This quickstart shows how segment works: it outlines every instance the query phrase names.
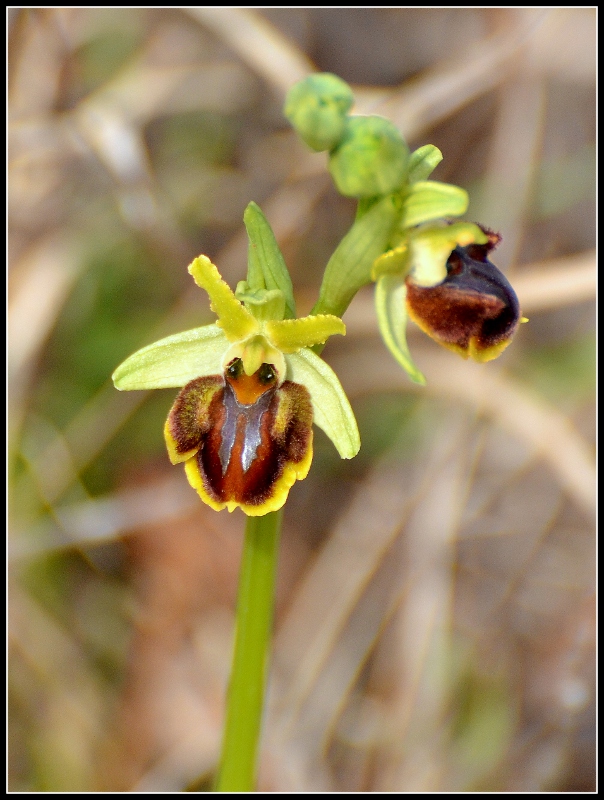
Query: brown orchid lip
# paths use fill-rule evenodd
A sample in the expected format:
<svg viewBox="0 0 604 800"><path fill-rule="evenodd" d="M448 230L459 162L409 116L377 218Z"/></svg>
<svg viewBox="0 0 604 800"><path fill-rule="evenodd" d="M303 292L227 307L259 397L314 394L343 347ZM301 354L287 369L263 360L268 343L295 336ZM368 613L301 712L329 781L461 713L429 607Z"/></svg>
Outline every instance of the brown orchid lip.
<svg viewBox="0 0 604 800"><path fill-rule="evenodd" d="M293 479L283 488L284 474L288 464L299 465L312 457L312 406L308 390L303 386L286 380L278 387L277 374L271 365L264 363L252 377L245 375L239 358L227 366L224 376L210 376L192 381L179 394L169 415L167 426L167 438L173 439L175 452L189 455L197 476L195 484L213 503L222 504L236 503L247 507L258 507L281 492L288 491Z"/></svg>
<svg viewBox="0 0 604 800"><path fill-rule="evenodd" d="M411 276L407 281L407 302L410 314L420 327L433 338L462 352L467 352L472 342L476 352L487 353L494 349L501 350L514 334L519 324L520 310L518 299L512 287L497 267L488 260L487 255L496 245L500 239L499 235L485 229L489 241L485 244L472 244L464 247L458 246L450 254L447 264L447 275L443 282L433 287L421 287L414 283Z"/></svg>

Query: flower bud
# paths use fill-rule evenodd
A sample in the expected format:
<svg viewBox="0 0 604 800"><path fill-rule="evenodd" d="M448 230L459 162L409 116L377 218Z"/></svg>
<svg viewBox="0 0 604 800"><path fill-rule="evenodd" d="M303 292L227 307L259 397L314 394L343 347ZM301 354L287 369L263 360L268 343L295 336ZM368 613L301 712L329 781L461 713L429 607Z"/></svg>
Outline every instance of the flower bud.
<svg viewBox="0 0 604 800"><path fill-rule="evenodd" d="M406 177L409 152L407 145L398 129L387 119L378 116L348 117L343 139L340 144L330 155L329 169L339 192L345 196L356 197L370 197L387 195L402 187Z"/></svg>
<svg viewBox="0 0 604 800"><path fill-rule="evenodd" d="M315 151L331 150L338 145L344 133L346 116L354 101L354 96L348 84L330 72L312 75L296 84L288 91L284 109L285 115L305 143Z"/></svg>

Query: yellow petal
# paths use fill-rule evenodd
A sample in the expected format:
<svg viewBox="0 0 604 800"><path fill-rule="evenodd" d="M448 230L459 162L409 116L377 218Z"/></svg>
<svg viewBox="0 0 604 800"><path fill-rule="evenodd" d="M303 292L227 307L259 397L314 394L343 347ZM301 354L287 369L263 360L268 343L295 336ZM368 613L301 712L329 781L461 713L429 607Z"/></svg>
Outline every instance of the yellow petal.
<svg viewBox="0 0 604 800"><path fill-rule="evenodd" d="M239 301L229 286L221 277L215 265L206 256L200 255L189 265L188 270L199 287L204 289L209 295L212 309L219 317L217 324L222 328L227 338L231 341L236 341L247 337L258 331L259 327L258 323Z"/></svg>
<svg viewBox="0 0 604 800"><path fill-rule="evenodd" d="M289 354L297 352L303 348L325 342L329 336L337 334L345 335L346 327L340 318L333 315L323 315L319 314L296 319L278 321L274 320L268 321L264 324L264 331L275 346L284 353Z"/></svg>

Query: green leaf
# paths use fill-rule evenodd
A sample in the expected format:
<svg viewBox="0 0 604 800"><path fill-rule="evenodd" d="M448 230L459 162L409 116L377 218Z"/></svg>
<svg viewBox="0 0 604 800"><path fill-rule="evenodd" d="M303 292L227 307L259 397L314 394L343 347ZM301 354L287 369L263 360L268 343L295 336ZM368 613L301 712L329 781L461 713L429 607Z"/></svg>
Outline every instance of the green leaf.
<svg viewBox="0 0 604 800"><path fill-rule="evenodd" d="M406 306L406 287L401 278L393 275L383 275L378 280L376 284L375 296L376 312L381 335L386 345L393 356L415 383L425 385L426 381L424 376L415 365L410 354L406 339L406 329L408 316Z"/></svg>
<svg viewBox="0 0 604 800"><path fill-rule="evenodd" d="M121 391L181 387L197 377L223 373L222 358L230 345L224 333L215 323L169 336L137 351L118 366L112 376L115 387Z"/></svg>
<svg viewBox="0 0 604 800"><path fill-rule="evenodd" d="M451 216L460 216L467 210L469 199L466 191L456 186L432 181L418 181L409 187L408 191L403 195L403 209L400 222L401 229L415 226L428 221Z"/></svg>
<svg viewBox="0 0 604 800"><path fill-rule="evenodd" d="M349 231L342 240L328 262L321 287L319 299L313 310L313 314L326 313L341 317L347 308L357 291L364 285L371 282L371 271L374 260L388 249L389 241L400 211L396 206L396 198L390 195L376 203L361 218L356 220Z"/></svg>
<svg viewBox="0 0 604 800"><path fill-rule="evenodd" d="M409 159L407 180L411 184L421 181L426 181L430 175L443 158L442 152L438 148L433 145L428 144L418 148L411 154Z"/></svg>
<svg viewBox="0 0 604 800"><path fill-rule="evenodd" d="M318 356L310 350L305 349L287 357L288 369L288 378L305 386L310 393L314 412L314 421L330 438L342 458L349 459L354 457L360 449L360 437L355 417L347 397L334 371Z"/></svg>
<svg viewBox="0 0 604 800"><path fill-rule="evenodd" d="M249 239L248 260L248 280L249 288L253 291L260 289L281 290L285 299L285 318L295 318L296 314L292 282L286 265L270 225L258 205L250 201L244 213L244 221Z"/></svg>

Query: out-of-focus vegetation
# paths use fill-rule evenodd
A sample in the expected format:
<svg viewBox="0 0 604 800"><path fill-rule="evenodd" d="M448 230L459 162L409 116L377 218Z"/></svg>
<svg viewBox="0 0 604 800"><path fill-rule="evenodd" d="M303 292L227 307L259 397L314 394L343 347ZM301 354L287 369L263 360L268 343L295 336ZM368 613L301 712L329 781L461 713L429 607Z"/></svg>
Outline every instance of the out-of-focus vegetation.
<svg viewBox="0 0 604 800"><path fill-rule="evenodd" d="M369 291L360 292L347 313L348 336L324 350L354 402L364 445L357 460L342 463L319 430L311 475L290 493L283 537L274 660L261 766L261 791L589 790L595 787L594 607L595 273L595 9L36 9L9 9L9 753L9 788L15 791L177 790L208 787L219 748L243 518L205 508L166 456L161 429L175 392L119 394L108 377L128 353L160 337L213 319L185 268L200 252L212 256L231 285L244 277L247 251L241 214L250 199L260 203L284 249L303 314L313 305L325 262L352 221L354 204L336 195L322 156L306 151L281 113L286 89L313 69L334 72L353 85L360 112L384 114L400 127L412 148L430 142L445 154L434 176L470 190L469 217L504 234L494 262L507 273L530 320L497 363L468 365L415 333L410 344L429 385L419 390L407 380L378 338Z"/></svg>

